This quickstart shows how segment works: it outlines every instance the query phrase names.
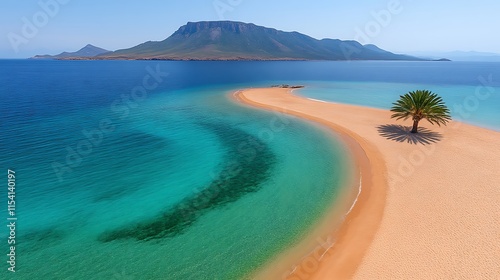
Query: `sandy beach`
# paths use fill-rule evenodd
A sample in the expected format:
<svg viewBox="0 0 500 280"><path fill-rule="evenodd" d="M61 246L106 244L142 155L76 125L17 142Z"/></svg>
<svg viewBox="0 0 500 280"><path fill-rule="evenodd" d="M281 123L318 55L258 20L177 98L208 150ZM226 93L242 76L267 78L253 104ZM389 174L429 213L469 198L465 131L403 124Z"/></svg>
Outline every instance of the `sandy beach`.
<svg viewBox="0 0 500 280"><path fill-rule="evenodd" d="M360 169L362 177L362 190L354 207L340 228L330 228L330 236L336 237L333 246L325 247L312 260L298 250L289 253L274 265L266 268L256 278L282 279L290 264L295 264L295 269L285 274L290 279L496 279L500 273L500 151L500 133L458 122L451 122L445 127L432 126L424 120L420 123L420 133L412 136L406 132L411 121L397 121L390 119L390 111L364 107L323 102L292 95L289 89L267 88L240 91L234 95L238 100L249 105L271 110L277 110L318 122L332 129L342 138ZM314 241L328 233L313 231L308 238Z"/></svg>

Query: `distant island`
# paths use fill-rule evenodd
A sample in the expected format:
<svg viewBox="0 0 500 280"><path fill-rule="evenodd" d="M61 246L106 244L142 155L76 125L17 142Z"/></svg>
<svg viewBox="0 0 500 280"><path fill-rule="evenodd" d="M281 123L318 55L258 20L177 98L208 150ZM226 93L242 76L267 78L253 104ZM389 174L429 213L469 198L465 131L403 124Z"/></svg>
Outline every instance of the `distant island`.
<svg viewBox="0 0 500 280"><path fill-rule="evenodd" d="M87 44L86 46L75 52L63 52L57 55L37 55L32 58L37 59L54 59L75 58L85 58L94 57L102 54L109 53L110 51L91 45L92 44Z"/></svg>
<svg viewBox="0 0 500 280"><path fill-rule="evenodd" d="M84 48L91 47L95 48L95 52L82 52L83 49L74 53L64 53L54 56L35 56L35 58L69 59L73 60L82 59L105 60L217 60L221 61L230 60L391 60L422 61L426 59L401 54L397 54L381 49L374 45L363 45L356 41L351 40L325 39L319 40L297 32L286 32L249 23L226 21L204 21L202 22L189 22L163 41L149 41L136 46L111 52L89 45Z"/></svg>
<svg viewBox="0 0 500 280"><path fill-rule="evenodd" d="M413 52L409 54L431 60L435 60L444 57L454 61L460 61L481 62L500 62L500 54L498 53L481 52L471 51L454 51L442 52L422 51L417 52Z"/></svg>

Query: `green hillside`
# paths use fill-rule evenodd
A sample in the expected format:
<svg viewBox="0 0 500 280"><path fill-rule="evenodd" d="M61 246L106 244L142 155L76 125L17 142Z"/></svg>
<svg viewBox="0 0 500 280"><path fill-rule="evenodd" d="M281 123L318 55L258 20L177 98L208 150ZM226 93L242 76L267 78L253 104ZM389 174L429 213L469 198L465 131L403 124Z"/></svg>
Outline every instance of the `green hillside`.
<svg viewBox="0 0 500 280"><path fill-rule="evenodd" d="M422 60L415 57L395 54L382 50L373 45L364 46L355 41L345 41L330 39L318 40L297 32L285 32L252 24L227 21L217 21L207 22L190 22L180 28L168 38L162 41L149 41L134 47L113 52L99 55L99 59L157 59L180 60Z"/></svg>

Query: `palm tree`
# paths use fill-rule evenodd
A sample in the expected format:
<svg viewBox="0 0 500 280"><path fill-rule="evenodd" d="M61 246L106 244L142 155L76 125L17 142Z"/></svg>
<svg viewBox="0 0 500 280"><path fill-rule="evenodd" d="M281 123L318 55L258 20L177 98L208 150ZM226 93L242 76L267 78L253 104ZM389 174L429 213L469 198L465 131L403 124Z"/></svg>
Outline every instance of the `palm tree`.
<svg viewBox="0 0 500 280"><path fill-rule="evenodd" d="M403 119L405 120L412 116L413 126L411 133L417 133L419 121L426 118L431 124L444 125L451 120L450 112L441 97L427 90L416 90L402 95L398 101L394 103L390 111L395 113L390 118Z"/></svg>

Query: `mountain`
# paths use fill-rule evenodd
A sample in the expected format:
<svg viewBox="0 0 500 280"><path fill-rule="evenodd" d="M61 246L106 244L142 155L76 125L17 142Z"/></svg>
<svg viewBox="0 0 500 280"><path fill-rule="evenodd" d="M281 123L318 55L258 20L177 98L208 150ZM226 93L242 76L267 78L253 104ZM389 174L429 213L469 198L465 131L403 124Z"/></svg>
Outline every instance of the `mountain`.
<svg viewBox="0 0 500 280"><path fill-rule="evenodd" d="M380 48L375 45L371 44L365 44L367 45L362 45L366 48L376 52L383 53L388 53L388 52Z"/></svg>
<svg viewBox="0 0 500 280"><path fill-rule="evenodd" d="M32 58L41 59L53 59L74 58L81 57L83 58L94 57L98 55L110 52L110 51L94 46L90 44L87 44L86 46L75 52L64 52L57 55L51 56L53 55L37 55Z"/></svg>
<svg viewBox="0 0 500 280"><path fill-rule="evenodd" d="M500 54L496 53L479 52L471 51L454 51L450 52L413 52L412 54L416 56L423 57L429 59L436 59L441 57L445 57L450 59L454 61L473 61L477 62L481 61L488 62L500 62Z"/></svg>
<svg viewBox="0 0 500 280"><path fill-rule="evenodd" d="M189 22L163 41L149 41L131 48L98 55L95 59L150 59L173 60L424 60L419 58L405 55L396 54L380 49L374 45L364 46L355 41L344 41L336 39L326 39L318 40L306 35L296 32L286 32L247 23L227 21L205 21L201 22Z"/></svg>

